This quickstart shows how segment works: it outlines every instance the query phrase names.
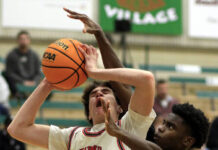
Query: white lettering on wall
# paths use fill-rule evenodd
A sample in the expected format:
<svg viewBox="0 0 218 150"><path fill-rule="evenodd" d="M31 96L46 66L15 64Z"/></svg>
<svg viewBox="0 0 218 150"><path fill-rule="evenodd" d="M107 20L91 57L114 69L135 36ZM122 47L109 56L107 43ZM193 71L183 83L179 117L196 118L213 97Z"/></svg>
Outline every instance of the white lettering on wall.
<svg viewBox="0 0 218 150"><path fill-rule="evenodd" d="M111 6L109 5L105 5L105 8L104 6L107 16L110 18L114 17L117 13L118 12L118 8L111 8Z"/></svg>
<svg viewBox="0 0 218 150"><path fill-rule="evenodd" d="M177 20L178 20L178 16L175 8L170 8L166 10L161 10L155 14L151 14L150 12L145 13L144 15L138 12L131 12L131 11L118 8L115 7L113 8L108 4L104 6L106 14L109 18L117 17L115 18L119 20L125 19L127 20L131 20L133 24L140 25L144 25L153 24L151 25L160 24L164 24L169 22L173 22Z"/></svg>

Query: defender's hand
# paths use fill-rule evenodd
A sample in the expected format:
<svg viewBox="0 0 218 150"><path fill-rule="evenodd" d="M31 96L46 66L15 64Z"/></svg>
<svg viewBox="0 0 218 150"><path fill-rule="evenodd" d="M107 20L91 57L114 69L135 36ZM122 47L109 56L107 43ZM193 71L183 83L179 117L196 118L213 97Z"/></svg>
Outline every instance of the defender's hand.
<svg viewBox="0 0 218 150"><path fill-rule="evenodd" d="M108 101L105 102L105 100L101 99L101 101L105 115L105 125L106 131L107 131L109 135L114 136L116 137L121 129L117 126L111 117L109 105L110 105L110 102Z"/></svg>
<svg viewBox="0 0 218 150"><path fill-rule="evenodd" d="M82 23L83 21L84 27L83 32L86 33L86 32L92 34L96 34L102 30L100 26L89 18L87 15L78 13L70 10L66 8L62 8L69 14L67 16L70 18L80 20Z"/></svg>

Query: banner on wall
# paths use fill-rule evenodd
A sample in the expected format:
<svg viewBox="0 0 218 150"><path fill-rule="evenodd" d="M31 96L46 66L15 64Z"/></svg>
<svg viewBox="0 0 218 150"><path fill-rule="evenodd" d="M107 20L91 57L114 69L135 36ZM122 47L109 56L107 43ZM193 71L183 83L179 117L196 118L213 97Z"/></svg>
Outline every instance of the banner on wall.
<svg viewBox="0 0 218 150"><path fill-rule="evenodd" d="M93 18L93 0L2 0L2 23L3 27L34 28L45 29L49 29L80 30L83 28L83 24L79 21L72 20L67 17L67 12L63 11L63 7L66 7L72 10L82 13L86 14L91 18Z"/></svg>
<svg viewBox="0 0 218 150"><path fill-rule="evenodd" d="M112 32L115 30L115 20L131 20L132 28L131 32L136 33L160 34L176 35L180 35L182 32L182 0L99 0L100 3L99 8L99 20L100 24L105 31Z"/></svg>
<svg viewBox="0 0 218 150"><path fill-rule="evenodd" d="M189 35L190 37L199 38L218 38L218 0L189 0Z"/></svg>

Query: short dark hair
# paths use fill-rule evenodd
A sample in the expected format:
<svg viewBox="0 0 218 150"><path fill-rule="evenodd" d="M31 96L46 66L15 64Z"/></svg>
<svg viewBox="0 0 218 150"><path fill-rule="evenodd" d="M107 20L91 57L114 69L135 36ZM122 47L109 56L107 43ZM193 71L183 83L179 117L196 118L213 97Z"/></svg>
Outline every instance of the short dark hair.
<svg viewBox="0 0 218 150"><path fill-rule="evenodd" d="M120 102L118 97L111 86L112 85L108 82L104 82L94 81L94 82L85 88L84 92L83 93L82 99L84 100L82 100L85 110L85 114L87 118L87 119L92 126L93 124L92 120L89 120L89 96L92 90L98 87L107 87L111 89L112 90L116 100L119 105L120 105ZM121 117L121 116L122 115L118 116Z"/></svg>
<svg viewBox="0 0 218 150"><path fill-rule="evenodd" d="M172 111L175 114L181 117L188 126L190 127L191 131L191 136L195 138L196 141L195 142L192 146L192 148L200 148L205 142L207 137L209 126L209 122L207 118L205 116L203 112L199 109L197 109L192 105L188 103L184 103L186 104L177 104L173 106Z"/></svg>
<svg viewBox="0 0 218 150"><path fill-rule="evenodd" d="M19 39L21 35L24 35L22 34L29 36L30 38L30 36L29 32L25 30L20 30L22 31L19 31L17 35L17 39Z"/></svg>
<svg viewBox="0 0 218 150"><path fill-rule="evenodd" d="M159 79L156 83L156 85L167 83L167 81L163 79Z"/></svg>

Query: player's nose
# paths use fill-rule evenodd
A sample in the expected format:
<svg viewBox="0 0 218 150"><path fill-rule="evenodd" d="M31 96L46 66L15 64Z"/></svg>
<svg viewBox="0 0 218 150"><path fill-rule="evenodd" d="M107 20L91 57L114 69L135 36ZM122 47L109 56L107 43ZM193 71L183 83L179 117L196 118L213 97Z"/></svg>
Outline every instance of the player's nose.
<svg viewBox="0 0 218 150"><path fill-rule="evenodd" d="M96 97L102 97L103 95L104 94L100 91L97 91L96 93Z"/></svg>
<svg viewBox="0 0 218 150"><path fill-rule="evenodd" d="M159 130L157 131L162 133L166 130L165 129L164 125L160 125L156 128Z"/></svg>

